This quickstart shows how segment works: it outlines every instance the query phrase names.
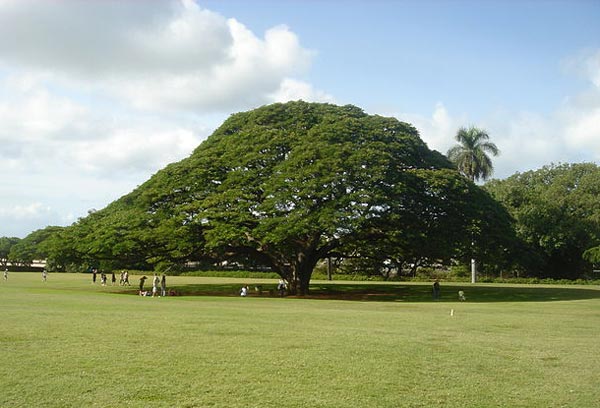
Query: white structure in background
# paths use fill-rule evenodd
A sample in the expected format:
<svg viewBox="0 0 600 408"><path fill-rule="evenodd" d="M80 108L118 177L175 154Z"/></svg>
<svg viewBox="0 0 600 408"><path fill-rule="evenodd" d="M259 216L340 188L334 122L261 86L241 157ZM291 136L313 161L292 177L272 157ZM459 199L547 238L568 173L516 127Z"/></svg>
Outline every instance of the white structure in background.
<svg viewBox="0 0 600 408"><path fill-rule="evenodd" d="M27 265L29 267L37 268L41 268L41 269L45 268L47 263L46 260L33 260L31 264ZM23 265L18 264L14 265L9 262L7 262L6 266L9 267L13 266L22 267Z"/></svg>

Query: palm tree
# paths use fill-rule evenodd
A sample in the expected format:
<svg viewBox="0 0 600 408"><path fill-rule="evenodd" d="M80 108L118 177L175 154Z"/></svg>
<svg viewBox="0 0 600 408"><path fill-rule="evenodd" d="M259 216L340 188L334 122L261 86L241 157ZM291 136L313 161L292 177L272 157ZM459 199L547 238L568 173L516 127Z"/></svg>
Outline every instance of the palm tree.
<svg viewBox="0 0 600 408"><path fill-rule="evenodd" d="M457 167L460 172L466 177L473 182L480 180L484 181L490 177L493 171L493 167L491 159L487 153L497 156L499 154L499 150L495 144L489 141L489 135L485 130L472 126L468 128L461 127L458 131L455 138L459 143L448 150L447 156ZM471 260L471 282L476 284L477 278L477 268L476 261L473 257ZM473 239L472 246L476 245Z"/></svg>
<svg viewBox="0 0 600 408"><path fill-rule="evenodd" d="M499 153L499 150L495 144L489 141L488 131L472 126L468 128L461 127L458 131L455 138L459 143L448 150L447 156L457 167L462 174L473 182L480 180L485 180L489 178L493 172L493 167L492 162L488 153L496 157Z"/></svg>

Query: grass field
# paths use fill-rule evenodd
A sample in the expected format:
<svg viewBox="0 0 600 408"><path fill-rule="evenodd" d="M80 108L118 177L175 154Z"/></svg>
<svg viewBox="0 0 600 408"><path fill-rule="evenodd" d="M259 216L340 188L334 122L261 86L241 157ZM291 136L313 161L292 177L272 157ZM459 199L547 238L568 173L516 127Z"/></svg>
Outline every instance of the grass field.
<svg viewBox="0 0 600 408"><path fill-rule="evenodd" d="M11 273L7 282L0 282L1 343L0 366L0 407L462 407L600 407L600 287L543 287L476 285L455 286L442 283L442 301L432 302L429 284L334 284L315 282L312 298L280 298L267 295L276 282L188 277L169 277L167 282L181 293L201 295L154 298L135 296L135 286L120 293L121 287L92 285L90 275L50 274L45 284L38 273ZM235 295L240 285L262 285L266 292L243 298ZM457 302L455 294L460 287L467 292L468 302Z"/></svg>

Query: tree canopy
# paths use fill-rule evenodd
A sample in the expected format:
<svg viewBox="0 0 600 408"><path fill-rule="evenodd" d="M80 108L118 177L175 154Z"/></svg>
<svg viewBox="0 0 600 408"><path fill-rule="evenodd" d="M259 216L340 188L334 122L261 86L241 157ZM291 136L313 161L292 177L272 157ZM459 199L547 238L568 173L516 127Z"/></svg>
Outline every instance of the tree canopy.
<svg viewBox="0 0 600 408"><path fill-rule="evenodd" d="M63 230L63 227L49 226L48 227L34 231L24 238L17 241L10 249L8 256L8 260L15 265L26 266L30 266L34 260L43 260L48 258L50 252L51 244L56 238L58 233Z"/></svg>
<svg viewBox="0 0 600 408"><path fill-rule="evenodd" d="M289 281L291 292L306 293L312 272L318 261L329 256L360 255L398 263L448 260L471 252L471 236L484 236L475 249L484 257L491 257L506 246L511 229L509 215L487 193L463 178L443 155L426 147L415 128L396 119L367 114L357 107L298 102L266 106L247 112L232 115L186 159L169 165L131 193L80 220L63 233L63 246L76 256L108 262L161 264L192 261L223 262L267 266Z"/></svg>
<svg viewBox="0 0 600 408"><path fill-rule="evenodd" d="M498 200L503 203L515 219L517 234L526 245L523 249L521 262L525 267L527 272L535 276L558 278L581 278L591 269L591 265L585 261L595 262L596 250L591 250L600 244L600 167L591 163L580 164L565 164L545 166L539 170L516 174L504 180L494 180L486 184L485 188Z"/></svg>

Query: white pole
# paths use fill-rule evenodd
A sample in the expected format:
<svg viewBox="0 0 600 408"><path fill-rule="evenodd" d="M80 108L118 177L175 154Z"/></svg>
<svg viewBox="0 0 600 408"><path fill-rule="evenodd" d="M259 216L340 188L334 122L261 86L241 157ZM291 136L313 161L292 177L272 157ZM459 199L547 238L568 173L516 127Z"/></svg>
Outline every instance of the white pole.
<svg viewBox="0 0 600 408"><path fill-rule="evenodd" d="M473 257L473 259L471 259L471 283L476 283L477 281L477 274L476 261Z"/></svg>

